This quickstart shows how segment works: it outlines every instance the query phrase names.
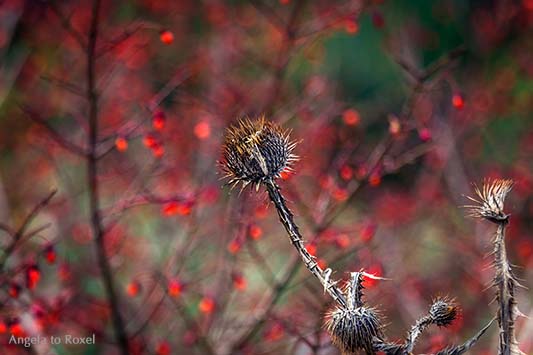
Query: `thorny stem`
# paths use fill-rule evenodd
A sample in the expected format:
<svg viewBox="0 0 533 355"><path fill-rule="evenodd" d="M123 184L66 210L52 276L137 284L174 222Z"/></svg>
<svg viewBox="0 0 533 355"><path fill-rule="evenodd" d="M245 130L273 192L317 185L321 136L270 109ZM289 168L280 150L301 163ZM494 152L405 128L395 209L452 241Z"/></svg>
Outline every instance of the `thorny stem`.
<svg viewBox="0 0 533 355"><path fill-rule="evenodd" d="M105 242L104 238L105 234L100 212L100 207L97 162L98 162L96 150L97 146L98 124L98 98L96 90L95 77L95 56L96 42L98 34L98 15L100 7L100 0L94 0L92 10L92 15L87 50L87 96L89 103L89 131L88 144L89 152L87 158L87 179L89 191L91 222L94 235L94 244L104 286L111 312L112 321L116 339L122 355L128 355L128 339L125 328L124 322L120 313L118 298L115 288L111 267L108 260L105 249Z"/></svg>
<svg viewBox="0 0 533 355"><path fill-rule="evenodd" d="M264 182L270 198L274 204L281 222L284 226L290 238L291 242L298 252L303 262L307 268L320 282L331 297L343 307L347 306L346 300L341 290L323 274L324 272L317 263L314 257L305 249L303 239L299 231L298 227L294 221L292 213L287 206L284 198L281 193L279 188L274 181L271 179Z"/></svg>
<svg viewBox="0 0 533 355"><path fill-rule="evenodd" d="M426 316L417 320L416 324L412 326L405 343L405 348L407 353L412 353L414 347L418 338L423 332L432 322L430 316Z"/></svg>
<svg viewBox="0 0 533 355"><path fill-rule="evenodd" d="M505 228L508 222L507 220L499 222L494 242L494 248L496 272L494 284L497 288L497 300L499 305L498 314L498 321L500 329L499 340L499 355L510 355L515 353L513 350L516 344L514 332L515 309L516 303L514 296L514 292L516 281L514 277L509 263L507 257L505 243Z"/></svg>

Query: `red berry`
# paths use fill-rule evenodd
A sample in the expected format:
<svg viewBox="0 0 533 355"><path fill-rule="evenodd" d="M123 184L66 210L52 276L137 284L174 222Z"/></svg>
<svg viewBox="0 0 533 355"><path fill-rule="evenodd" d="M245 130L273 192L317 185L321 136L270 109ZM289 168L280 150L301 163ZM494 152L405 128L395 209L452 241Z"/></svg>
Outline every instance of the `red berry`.
<svg viewBox="0 0 533 355"><path fill-rule="evenodd" d="M256 240L260 239L262 235L262 229L258 225L252 224L249 228L249 235L251 239Z"/></svg>
<svg viewBox="0 0 533 355"><path fill-rule="evenodd" d="M360 116L358 112L356 110L352 109L348 109L343 112L343 119L344 123L348 125L355 126L359 124L360 120Z"/></svg>
<svg viewBox="0 0 533 355"><path fill-rule="evenodd" d="M183 284L177 279L173 279L169 281L168 285L168 289L167 291L169 295L173 297L177 297L182 293L183 289Z"/></svg>
<svg viewBox="0 0 533 355"><path fill-rule="evenodd" d="M464 99L462 95L458 93L457 93L452 96L452 105L458 110L460 110L464 108Z"/></svg>
<svg viewBox="0 0 533 355"><path fill-rule="evenodd" d="M56 254L55 249L53 245L49 245L45 248L44 253L45 257L49 265L50 264L54 264L56 260Z"/></svg>
<svg viewBox="0 0 533 355"><path fill-rule="evenodd" d="M26 285L28 289L32 289L35 288L40 279L41 276L40 271L37 265L33 264L34 265L29 266L27 270L26 271Z"/></svg>
<svg viewBox="0 0 533 355"><path fill-rule="evenodd" d="M174 36L172 32L168 30L164 30L160 32L160 38L161 42L167 45L168 45L172 44L174 40Z"/></svg>
<svg viewBox="0 0 533 355"><path fill-rule="evenodd" d="M197 123L194 128L194 133L196 137L203 140L203 139L207 139L210 135L211 133L211 129L209 123L208 123L204 121Z"/></svg>
<svg viewBox="0 0 533 355"><path fill-rule="evenodd" d="M117 150L117 151L122 152L126 151L128 147L128 141L123 137L117 137L115 141L115 146Z"/></svg>
<svg viewBox="0 0 533 355"><path fill-rule="evenodd" d="M163 129L165 125L166 119L165 115L163 111L157 111L154 115L152 119L152 125L154 129L159 131Z"/></svg>
<svg viewBox="0 0 533 355"><path fill-rule="evenodd" d="M215 303L214 299L208 296L204 296L200 302L198 306L199 310L203 313L205 314L209 314L213 312L215 308Z"/></svg>

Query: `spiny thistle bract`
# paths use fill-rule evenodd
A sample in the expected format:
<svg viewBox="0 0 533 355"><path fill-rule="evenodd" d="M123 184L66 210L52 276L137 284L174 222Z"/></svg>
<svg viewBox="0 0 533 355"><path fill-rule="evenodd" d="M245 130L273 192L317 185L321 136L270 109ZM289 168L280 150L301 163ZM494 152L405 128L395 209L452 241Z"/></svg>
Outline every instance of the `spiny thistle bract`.
<svg viewBox="0 0 533 355"><path fill-rule="evenodd" d="M485 180L481 188L475 185L476 198L466 196L478 205L469 205L464 207L469 208L469 215L472 217L484 218L498 224L508 220L509 216L503 212L505 198L512 188L513 184L512 180L497 179L495 180Z"/></svg>
<svg viewBox="0 0 533 355"><path fill-rule="evenodd" d="M456 318L458 313L458 307L454 301L446 298L437 298L430 307L429 314L432 323L439 326L447 326L451 324Z"/></svg>
<svg viewBox="0 0 533 355"><path fill-rule="evenodd" d="M373 308L365 306L362 300L364 275L372 275L362 272L352 272L350 280L346 284L343 290L347 300L347 306L338 305L334 306L326 315L324 324L326 329L332 338L332 342L345 354L352 354L357 351L362 350L369 354L374 354L373 343L375 337L381 338L381 325L378 314Z"/></svg>
<svg viewBox="0 0 533 355"><path fill-rule="evenodd" d="M336 306L326 314L325 327L332 338L332 342L345 354L353 354L360 350L364 350L368 354L374 354L373 345L373 338L381 336L381 325L377 313L371 308L363 306L352 309L340 306Z"/></svg>
<svg viewBox="0 0 533 355"><path fill-rule="evenodd" d="M245 187L248 183L258 183L279 177L282 171L290 169L291 162L297 159L292 153L296 143L290 141L288 132L284 131L276 124L267 120L264 116L253 120L246 118L239 120L238 123L228 128L226 132L223 148L223 160L221 164L226 174L225 177L230 178L229 183L234 185L241 181Z"/></svg>

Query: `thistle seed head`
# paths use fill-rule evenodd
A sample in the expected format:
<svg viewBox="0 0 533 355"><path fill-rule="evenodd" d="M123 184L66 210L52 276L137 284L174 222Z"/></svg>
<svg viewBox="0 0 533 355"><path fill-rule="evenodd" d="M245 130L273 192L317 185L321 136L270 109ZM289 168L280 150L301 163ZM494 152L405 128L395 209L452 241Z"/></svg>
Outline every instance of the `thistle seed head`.
<svg viewBox="0 0 533 355"><path fill-rule="evenodd" d="M430 307L429 314L432 323L438 326L447 326L451 324L456 318L458 313L458 307L454 301L446 298L437 298Z"/></svg>
<svg viewBox="0 0 533 355"><path fill-rule="evenodd" d="M497 180L485 180L481 188L474 185L476 197L466 197L477 204L475 205L464 206L469 209L469 216L487 219L495 223L500 223L508 221L509 216L503 212L505 198L512 188L513 182L512 180L495 179Z"/></svg>
<svg viewBox="0 0 533 355"><path fill-rule="evenodd" d="M252 120L248 118L242 119L236 124L227 129L223 147L223 159L221 163L226 177L230 179L229 184L235 184L241 181L245 186L249 183L258 183L279 177L281 172L290 168L290 163L298 158L291 153L297 143L290 142L288 133L272 122L268 121L262 115L260 118Z"/></svg>
<svg viewBox="0 0 533 355"><path fill-rule="evenodd" d="M325 328L331 336L333 344L339 348L343 354L353 354L361 349L368 354L373 354L373 337L381 337L381 327L378 315L374 309L363 306L352 309L337 306L328 312L325 319Z"/></svg>

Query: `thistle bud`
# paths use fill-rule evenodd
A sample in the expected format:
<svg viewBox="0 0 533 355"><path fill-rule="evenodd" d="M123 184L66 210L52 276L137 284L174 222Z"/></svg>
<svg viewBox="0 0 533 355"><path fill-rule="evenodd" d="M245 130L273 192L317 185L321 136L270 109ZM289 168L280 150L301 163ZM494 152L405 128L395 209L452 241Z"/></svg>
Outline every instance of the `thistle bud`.
<svg viewBox="0 0 533 355"><path fill-rule="evenodd" d="M440 298L434 301L430 308L429 313L430 318L432 323L441 326L447 326L451 324L456 318L458 312L458 308L454 301L446 299Z"/></svg>
<svg viewBox="0 0 533 355"><path fill-rule="evenodd" d="M266 120L264 116L255 120L245 119L240 120L237 124L227 129L223 149L223 158L222 165L231 185L242 181L245 186L249 183L258 183L280 177L281 172L289 168L292 161L296 160L295 156L291 153L295 146L289 139L288 133L284 131L276 124Z"/></svg>
<svg viewBox="0 0 533 355"><path fill-rule="evenodd" d="M367 354L373 354L373 337L381 337L381 325L377 313L371 308L362 306L353 309L338 307L333 308L326 316L325 327L332 339L333 344L339 348L343 354L352 354L360 350L364 350Z"/></svg>
<svg viewBox="0 0 533 355"><path fill-rule="evenodd" d="M475 191L476 197L466 197L477 204L473 205L464 206L469 209L469 215L472 217L477 217L486 219L495 223L504 223L508 221L509 216L503 211L505 198L512 188L513 184L513 180L505 180L498 179L494 180L485 180L481 188L475 185Z"/></svg>

